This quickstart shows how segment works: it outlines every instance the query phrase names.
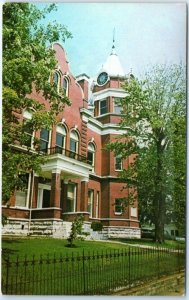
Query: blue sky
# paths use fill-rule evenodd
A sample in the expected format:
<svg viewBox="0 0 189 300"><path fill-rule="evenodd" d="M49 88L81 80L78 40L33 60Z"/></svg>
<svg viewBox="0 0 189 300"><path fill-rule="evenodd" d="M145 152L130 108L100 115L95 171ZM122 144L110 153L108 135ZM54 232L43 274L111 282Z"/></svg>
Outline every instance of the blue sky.
<svg viewBox="0 0 189 300"><path fill-rule="evenodd" d="M50 22L54 20L67 26L74 38L65 41L64 46L66 50L70 64L70 67L74 76L84 72L90 76L95 76L111 51L113 31L115 26L115 40L116 50L124 69L125 73L129 73L131 69L136 76L140 76L151 65L157 64L185 62L186 50L186 7L184 3L141 3L57 3L58 10L49 15L47 21Z"/></svg>

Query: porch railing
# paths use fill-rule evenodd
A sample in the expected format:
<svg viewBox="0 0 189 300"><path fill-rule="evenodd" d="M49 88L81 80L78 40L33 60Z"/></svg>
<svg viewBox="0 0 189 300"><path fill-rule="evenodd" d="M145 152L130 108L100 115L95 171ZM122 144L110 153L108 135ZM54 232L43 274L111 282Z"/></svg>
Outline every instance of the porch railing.
<svg viewBox="0 0 189 300"><path fill-rule="evenodd" d="M45 149L41 151L49 155L58 154L60 154L65 155L65 156L76 160L82 162L89 164L90 164L89 160L84 156L72 151L68 150L67 149L56 146L56 147Z"/></svg>

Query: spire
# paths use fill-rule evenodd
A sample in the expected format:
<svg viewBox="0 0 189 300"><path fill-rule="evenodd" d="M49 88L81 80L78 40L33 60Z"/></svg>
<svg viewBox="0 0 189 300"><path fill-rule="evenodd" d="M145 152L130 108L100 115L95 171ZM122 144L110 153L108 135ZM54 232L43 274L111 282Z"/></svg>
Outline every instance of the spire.
<svg viewBox="0 0 189 300"><path fill-rule="evenodd" d="M117 55L115 51L115 28L114 26L113 33L113 41L112 48L111 55Z"/></svg>
<svg viewBox="0 0 189 300"><path fill-rule="evenodd" d="M121 77L125 76L125 73L123 69L118 56L115 50L115 29L114 27L113 34L113 40L111 52L106 61L103 65L100 71L101 72L105 71L106 72L107 72L109 76L116 76Z"/></svg>

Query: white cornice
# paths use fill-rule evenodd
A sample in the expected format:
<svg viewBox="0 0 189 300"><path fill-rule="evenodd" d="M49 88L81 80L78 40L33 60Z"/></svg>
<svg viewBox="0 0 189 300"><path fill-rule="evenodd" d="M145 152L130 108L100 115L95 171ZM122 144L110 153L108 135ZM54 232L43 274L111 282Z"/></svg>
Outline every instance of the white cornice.
<svg viewBox="0 0 189 300"><path fill-rule="evenodd" d="M106 128L102 128L102 129L97 127L94 123L92 124L93 123L88 123L88 128L92 130L94 132L100 135L106 135L110 134L119 135L126 134L127 132L127 130L122 130L118 127L114 126L114 124L113 124L110 126Z"/></svg>
<svg viewBox="0 0 189 300"><path fill-rule="evenodd" d="M68 177L71 176L73 177L74 176L81 179L81 181L88 181L89 175L90 170L91 172L91 166L87 164L68 157L64 155L58 154L52 154L54 155L49 155L48 158L47 162L41 167L43 173L44 172L52 172L52 170L57 169L58 169L64 172Z"/></svg>
<svg viewBox="0 0 189 300"><path fill-rule="evenodd" d="M123 89L109 88L107 89L106 89L93 93L93 98L94 102L98 100L101 100L108 97L113 97L124 98L127 94Z"/></svg>
<svg viewBox="0 0 189 300"><path fill-rule="evenodd" d="M111 123L103 124L101 122L94 118L91 112L84 108L83 108L79 110L81 111L80 112L84 121L87 122L87 127L93 131L94 132L100 135L114 134L119 135L126 134L127 132L127 128L121 130L119 124L115 124Z"/></svg>

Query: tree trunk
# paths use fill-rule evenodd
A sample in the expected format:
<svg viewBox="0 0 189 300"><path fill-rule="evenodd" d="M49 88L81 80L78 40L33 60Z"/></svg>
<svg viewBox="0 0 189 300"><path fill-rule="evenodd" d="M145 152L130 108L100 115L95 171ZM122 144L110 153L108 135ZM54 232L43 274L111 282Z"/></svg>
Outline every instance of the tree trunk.
<svg viewBox="0 0 189 300"><path fill-rule="evenodd" d="M157 163L155 185L154 204L154 213L155 233L155 242L162 243L164 242L164 233L165 213L165 197L163 189L163 182L164 178L162 178L163 170L162 158L163 154L163 148L161 145L161 140L160 138L156 145L157 147Z"/></svg>

